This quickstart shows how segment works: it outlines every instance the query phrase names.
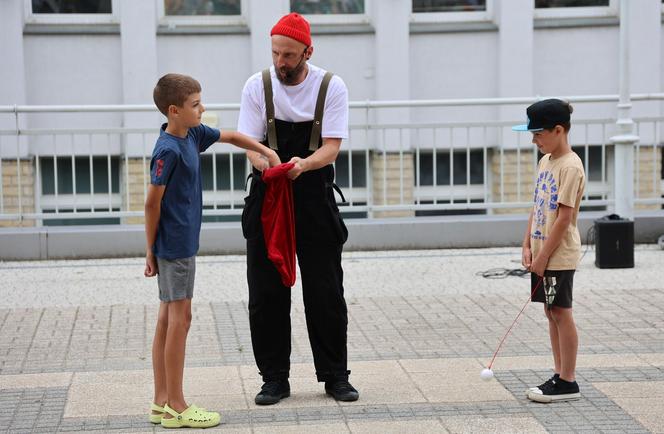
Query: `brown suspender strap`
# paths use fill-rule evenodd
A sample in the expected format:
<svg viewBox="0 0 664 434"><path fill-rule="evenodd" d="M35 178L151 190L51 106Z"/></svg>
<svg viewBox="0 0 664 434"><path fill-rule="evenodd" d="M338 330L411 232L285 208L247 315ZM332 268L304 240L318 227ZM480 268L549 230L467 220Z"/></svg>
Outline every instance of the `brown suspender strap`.
<svg viewBox="0 0 664 434"><path fill-rule="evenodd" d="M267 125L267 138L269 147L274 150L278 150L277 136L275 122L275 115L273 97L272 83L271 79L270 70L269 68L262 71L262 78L264 90Z"/></svg>
<svg viewBox="0 0 664 434"><path fill-rule="evenodd" d="M316 105L310 139L309 146L309 151L314 152L318 149L321 135L323 115L328 85L333 75L331 72L326 72L321 84L318 95Z"/></svg>

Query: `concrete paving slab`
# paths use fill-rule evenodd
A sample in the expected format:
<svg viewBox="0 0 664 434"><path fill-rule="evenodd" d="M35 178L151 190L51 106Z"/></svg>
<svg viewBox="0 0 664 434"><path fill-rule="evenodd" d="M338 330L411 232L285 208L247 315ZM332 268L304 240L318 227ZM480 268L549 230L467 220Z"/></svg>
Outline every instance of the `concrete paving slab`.
<svg viewBox="0 0 664 434"><path fill-rule="evenodd" d="M65 372L63 373L24 374L16 375L0 375L0 389L20 389L40 387L65 387L70 384L72 377L72 372Z"/></svg>
<svg viewBox="0 0 664 434"><path fill-rule="evenodd" d="M547 433L545 429L535 418L529 417L514 417L510 418L502 417L467 417L456 416L452 417L441 418L442 425L451 433L468 434L485 434L494 433L498 434L517 433L532 434Z"/></svg>
<svg viewBox="0 0 664 434"><path fill-rule="evenodd" d="M248 428L244 428L233 426L224 426L223 419L221 424L217 427L204 429L206 434L214 433L233 434L252 434L252 429L247 427ZM157 428L157 430L162 430L161 428ZM167 431L164 428L163 431Z"/></svg>
<svg viewBox="0 0 664 434"><path fill-rule="evenodd" d="M419 420L417 421L375 421L370 422L350 421L348 424L351 433L356 434L384 433L385 434L401 434L424 433L444 433L446 432L442 424L437 420Z"/></svg>
<svg viewBox="0 0 664 434"><path fill-rule="evenodd" d="M648 354L640 354L639 357L648 363L653 366L664 367L664 354L658 353L652 353Z"/></svg>
<svg viewBox="0 0 664 434"><path fill-rule="evenodd" d="M653 432L664 432L664 426L661 418L664 413L664 381L657 382L640 383L628 382L606 383L595 383L594 386L605 394L615 402L630 415L640 422L646 428Z"/></svg>
<svg viewBox="0 0 664 434"><path fill-rule="evenodd" d="M268 426L255 426L253 430L254 434L296 434L305 433L328 434L348 433L350 432L345 423L338 423L322 424L318 423L310 424L302 423L304 424L292 425L286 425L282 426L273 424Z"/></svg>
<svg viewBox="0 0 664 434"><path fill-rule="evenodd" d="M400 363L409 374L417 387L430 402L470 402L477 401L510 400L515 398L499 383L494 380L490 381L481 380L479 375L483 367L476 359L465 358L460 359L408 360L401 360Z"/></svg>

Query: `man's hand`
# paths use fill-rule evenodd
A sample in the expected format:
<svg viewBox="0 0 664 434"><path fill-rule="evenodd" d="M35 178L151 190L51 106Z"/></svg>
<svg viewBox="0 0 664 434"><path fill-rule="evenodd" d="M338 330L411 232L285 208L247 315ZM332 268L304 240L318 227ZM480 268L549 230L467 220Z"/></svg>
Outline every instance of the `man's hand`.
<svg viewBox="0 0 664 434"><path fill-rule="evenodd" d="M307 171L306 166L306 160L298 157L294 157L288 162L294 164L294 167L289 171L287 175L288 175L289 179L294 180L304 172Z"/></svg>
<svg viewBox="0 0 664 434"><path fill-rule="evenodd" d="M543 276L548 262L548 258L543 256L540 252L535 258L532 262L530 267L530 271L542 277Z"/></svg>
<svg viewBox="0 0 664 434"><path fill-rule="evenodd" d="M529 246L523 246L522 249L522 266L526 268L527 270L530 269L532 261L532 252Z"/></svg>
<svg viewBox="0 0 664 434"><path fill-rule="evenodd" d="M158 268L157 264L156 259L153 252L148 249L146 256L146 263L144 273L144 277L152 277L158 274Z"/></svg>

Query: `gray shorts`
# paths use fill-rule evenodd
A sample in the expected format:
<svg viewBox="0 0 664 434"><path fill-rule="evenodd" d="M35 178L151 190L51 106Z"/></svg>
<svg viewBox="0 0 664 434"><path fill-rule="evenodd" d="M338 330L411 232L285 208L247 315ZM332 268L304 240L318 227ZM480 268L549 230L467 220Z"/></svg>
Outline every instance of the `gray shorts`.
<svg viewBox="0 0 664 434"><path fill-rule="evenodd" d="M159 298L163 302L168 302L186 299L191 299L193 295L194 282L196 265L196 255L188 258L183 258L170 260L157 257Z"/></svg>

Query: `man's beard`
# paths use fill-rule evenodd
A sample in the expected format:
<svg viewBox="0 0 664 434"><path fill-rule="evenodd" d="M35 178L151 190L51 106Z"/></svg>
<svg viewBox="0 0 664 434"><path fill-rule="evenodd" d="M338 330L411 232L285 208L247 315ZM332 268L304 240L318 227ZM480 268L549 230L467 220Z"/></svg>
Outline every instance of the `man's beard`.
<svg viewBox="0 0 664 434"><path fill-rule="evenodd" d="M303 53L301 60L295 67L291 68L284 67L279 69L275 67L277 77L280 82L286 85L292 85L297 84L296 82L301 73L306 66L306 60Z"/></svg>

